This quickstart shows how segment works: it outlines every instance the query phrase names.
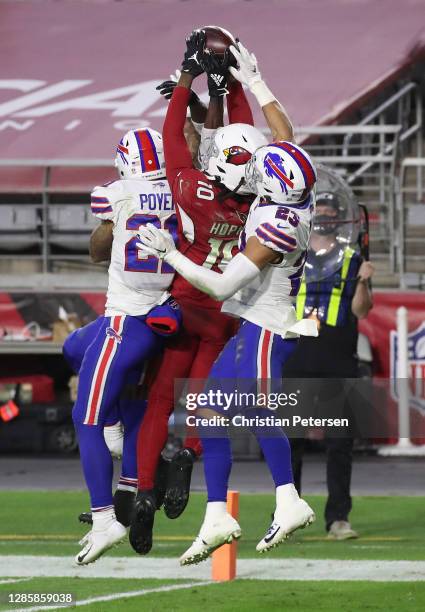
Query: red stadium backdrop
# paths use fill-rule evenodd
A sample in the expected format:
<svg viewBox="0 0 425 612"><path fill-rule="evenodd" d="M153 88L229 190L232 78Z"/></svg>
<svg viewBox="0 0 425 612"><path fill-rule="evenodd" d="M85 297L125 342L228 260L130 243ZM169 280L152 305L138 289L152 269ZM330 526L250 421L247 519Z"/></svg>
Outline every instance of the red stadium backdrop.
<svg viewBox="0 0 425 612"><path fill-rule="evenodd" d="M374 295L374 306L367 318L360 322L360 330L368 337L372 347L373 354L374 376L390 380L390 392L392 405L389 407L389 411L396 419L398 394L397 389L397 326L396 317L397 309L401 306L405 306L408 311L408 345L410 372L410 384L411 428L412 436L420 443L425 443L425 301L421 292L382 292L376 291Z"/></svg>

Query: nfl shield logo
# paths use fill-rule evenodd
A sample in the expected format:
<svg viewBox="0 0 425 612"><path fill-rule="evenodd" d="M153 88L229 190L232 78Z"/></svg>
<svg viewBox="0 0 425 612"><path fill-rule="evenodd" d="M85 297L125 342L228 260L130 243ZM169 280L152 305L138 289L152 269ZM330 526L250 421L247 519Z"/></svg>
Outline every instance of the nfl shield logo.
<svg viewBox="0 0 425 612"><path fill-rule="evenodd" d="M425 321L418 328L408 334L408 353L410 376L410 405L425 415ZM391 395L397 401L399 397L397 386L398 339L397 331L393 330L390 333L390 364L391 386Z"/></svg>

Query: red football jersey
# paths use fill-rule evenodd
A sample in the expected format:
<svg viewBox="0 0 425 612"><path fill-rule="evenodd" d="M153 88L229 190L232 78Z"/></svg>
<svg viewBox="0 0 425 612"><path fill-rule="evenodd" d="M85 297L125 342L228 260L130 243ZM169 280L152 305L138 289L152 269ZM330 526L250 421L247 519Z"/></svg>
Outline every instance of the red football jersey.
<svg viewBox="0 0 425 612"><path fill-rule="evenodd" d="M199 170L193 168L181 170L174 182L172 192L179 225L179 250L195 263L209 268L217 272L223 271L224 267L238 251L238 240L245 223L249 208L252 202L252 196L219 199L219 194L223 192L218 185ZM221 304L193 286L180 275L176 275L172 285L171 292L174 297L202 304L206 308L220 308Z"/></svg>
<svg viewBox="0 0 425 612"><path fill-rule="evenodd" d="M215 271L220 271L237 252L238 240L254 196L238 196L220 199L222 189L202 172L193 167L191 155L185 140L183 130L190 93L188 89L177 86L174 90L164 124L163 135L167 177L172 193L179 224L179 250L198 265L203 265ZM199 304L204 308L221 309L221 304L197 289L177 274L170 290L175 298ZM241 85L235 82L230 89L228 100L228 108L230 123L236 122L253 124L252 115Z"/></svg>

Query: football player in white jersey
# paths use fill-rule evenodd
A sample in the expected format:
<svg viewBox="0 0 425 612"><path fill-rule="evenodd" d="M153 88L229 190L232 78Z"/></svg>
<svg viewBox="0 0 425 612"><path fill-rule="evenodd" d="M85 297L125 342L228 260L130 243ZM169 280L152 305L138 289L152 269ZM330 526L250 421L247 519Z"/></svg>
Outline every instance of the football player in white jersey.
<svg viewBox="0 0 425 612"><path fill-rule="evenodd" d="M73 419L79 441L80 453L85 479L90 493L93 528L81 542L83 548L75 559L78 564L87 564L94 561L109 548L126 537L126 528L116 517L112 492L112 460L104 439L103 429L112 411L116 408L121 392L126 386L138 383L144 362L162 348L164 337L177 333L180 322L180 309L167 291L175 272L168 263L154 256L141 252L137 245L136 232L148 222L175 235L177 224L170 191L165 175L165 167L161 134L151 129L142 129L129 131L117 145L116 162L120 179L93 190L91 198L91 208L94 215L112 228L112 247L105 315L81 330L65 345L64 352L71 358L73 348L87 341L80 367L77 399L73 409ZM124 441L122 471L120 482L122 492L134 493L137 484L136 443L141 414L132 402L120 402L120 416L124 426Z"/></svg>
<svg viewBox="0 0 425 612"><path fill-rule="evenodd" d="M259 195L251 208L240 242L240 251L228 265L223 275L196 265L177 250L171 235L148 225L140 230L140 240L146 252L162 258L191 283L217 300L224 300L223 311L241 317L240 330L228 343L214 365L210 375L210 379L280 379L283 364L295 348L298 335L317 335L317 329L313 320L297 321L293 302L299 290L309 240L314 203L315 170L307 153L290 142L282 141L258 148L247 165L245 179L251 190ZM204 465L208 496L205 518L198 536L180 560L182 565L200 562L224 543L241 536L241 530L237 522L226 510L227 489L231 466L231 450L226 425L200 430L204 453ZM281 428L272 425L253 428L276 486L276 507L272 524L264 537L257 546L257 551L263 552L279 544L292 532L313 522L315 515L306 502L300 498L293 484L289 443ZM196 411L199 416L227 416L216 406ZM269 411L257 409L256 415Z"/></svg>

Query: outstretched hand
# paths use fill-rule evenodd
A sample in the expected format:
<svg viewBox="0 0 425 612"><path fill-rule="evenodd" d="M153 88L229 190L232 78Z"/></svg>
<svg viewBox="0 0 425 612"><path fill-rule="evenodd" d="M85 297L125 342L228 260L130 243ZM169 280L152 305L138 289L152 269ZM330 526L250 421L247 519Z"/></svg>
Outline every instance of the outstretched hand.
<svg viewBox="0 0 425 612"><path fill-rule="evenodd" d="M186 39L186 50L182 64L182 72L189 74L195 78L204 72L204 70L201 64L201 58L205 47L206 33L202 30L194 30Z"/></svg>
<svg viewBox="0 0 425 612"><path fill-rule="evenodd" d="M258 69L258 65L257 60L254 54L249 52L242 44L240 41L237 41L237 46L233 45L229 47L231 53L238 63L238 68L231 66L229 67L229 71L234 78L251 89L254 84L262 80L261 74Z"/></svg>
<svg viewBox="0 0 425 612"><path fill-rule="evenodd" d="M175 244L171 234L167 231L159 229L151 223L146 224L148 225L141 227L137 234L138 241L137 247L149 254L159 258L160 259L165 259L167 255L176 250Z"/></svg>

